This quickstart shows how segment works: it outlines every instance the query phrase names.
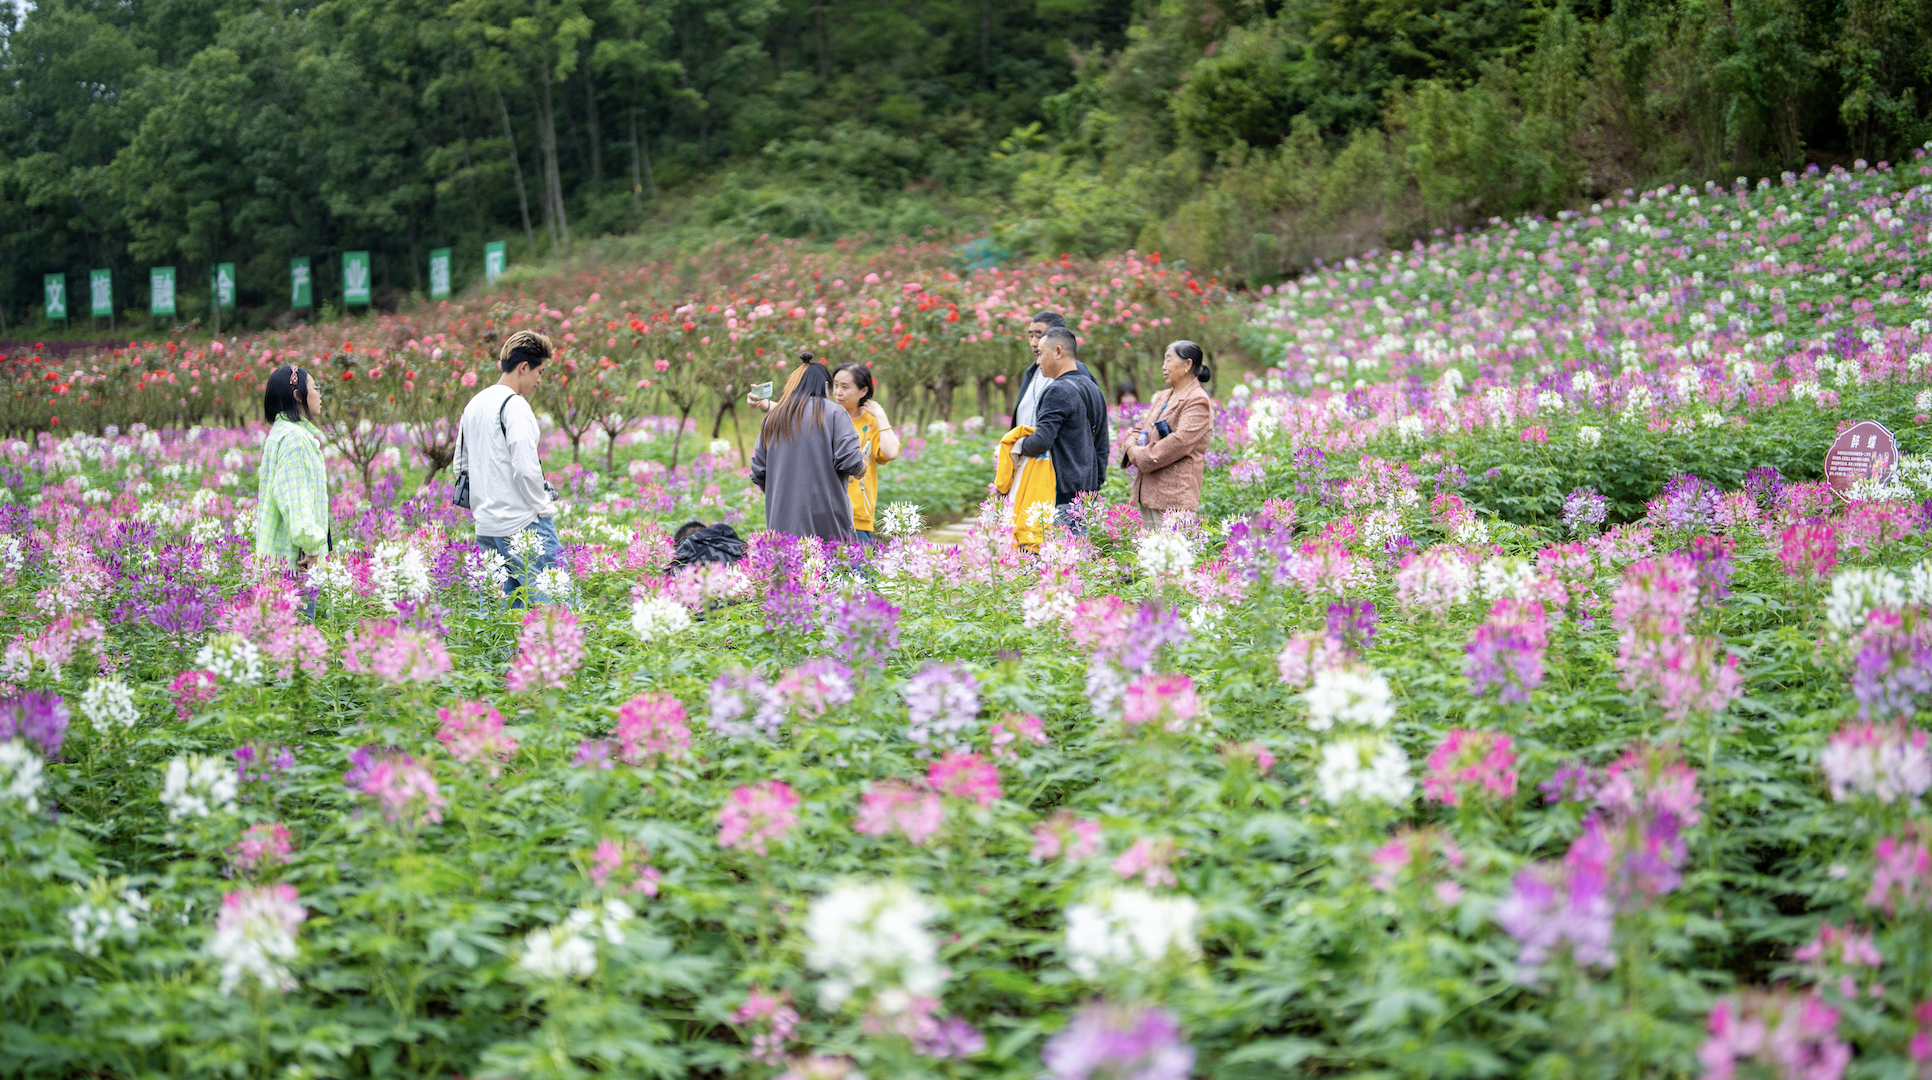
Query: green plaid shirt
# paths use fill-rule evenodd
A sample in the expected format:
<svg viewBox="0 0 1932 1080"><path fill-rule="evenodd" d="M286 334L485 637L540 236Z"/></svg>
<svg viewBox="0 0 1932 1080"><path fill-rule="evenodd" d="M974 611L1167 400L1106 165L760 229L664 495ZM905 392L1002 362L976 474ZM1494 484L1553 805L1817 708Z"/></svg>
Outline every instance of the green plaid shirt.
<svg viewBox="0 0 1932 1080"><path fill-rule="evenodd" d="M255 555L293 561L299 552L324 553L328 544L329 506L325 471L321 450L323 435L311 422L276 419L266 439L258 479Z"/></svg>

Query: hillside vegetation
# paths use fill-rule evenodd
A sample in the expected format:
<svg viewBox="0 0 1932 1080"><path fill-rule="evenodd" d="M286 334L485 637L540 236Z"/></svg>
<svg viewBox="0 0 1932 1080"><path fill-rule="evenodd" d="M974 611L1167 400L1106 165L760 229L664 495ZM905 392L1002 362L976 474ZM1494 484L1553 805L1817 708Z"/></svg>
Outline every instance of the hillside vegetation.
<svg viewBox="0 0 1932 1080"><path fill-rule="evenodd" d="M206 316L212 265L238 265L240 321L259 326L288 316L288 259L313 258L320 306L340 304L341 252L370 250L381 308L424 290L428 251L453 248L457 286L479 277L485 240L508 240L512 263L553 256L601 235L638 234L661 248L722 236L994 236L988 251L1103 253L1137 245L1254 282L1278 279L1311 262L1498 216L1554 209L1651 181L1756 178L1818 162L1895 159L1928 138L1926 72L1932 69L1932 6L1925 0L1531 4L1508 0L950 0L912 5L873 0L332 0L311 4L230 0L47 0L26 12L0 6L0 311L13 332L37 334L43 274L62 273L79 302L89 269L112 268L121 318L146 321L148 266L178 268L182 322Z"/></svg>

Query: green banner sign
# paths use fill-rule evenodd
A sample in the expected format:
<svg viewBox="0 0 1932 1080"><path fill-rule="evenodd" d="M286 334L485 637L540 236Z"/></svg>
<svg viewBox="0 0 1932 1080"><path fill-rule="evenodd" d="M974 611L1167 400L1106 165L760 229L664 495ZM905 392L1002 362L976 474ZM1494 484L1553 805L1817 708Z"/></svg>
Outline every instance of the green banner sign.
<svg viewBox="0 0 1932 1080"><path fill-rule="evenodd" d="M291 306L296 309L313 309L313 295L310 258L306 257L295 257L290 260Z"/></svg>
<svg viewBox="0 0 1932 1080"><path fill-rule="evenodd" d="M492 284L507 270L507 249L503 241L485 243L485 269L486 283Z"/></svg>
<svg viewBox="0 0 1932 1080"><path fill-rule="evenodd" d="M66 280L64 274L44 275L44 295L45 299L44 318L50 321L56 319L64 321L68 318L66 291Z"/></svg>
<svg viewBox="0 0 1932 1080"><path fill-rule="evenodd" d="M221 263L216 266L212 282L212 293L216 298L220 308L230 310L236 307L236 274L235 265L231 263Z"/></svg>
<svg viewBox="0 0 1932 1080"><path fill-rule="evenodd" d="M432 299L447 299L451 294L451 250L446 248L432 250L429 255L429 294Z"/></svg>
<svg viewBox="0 0 1932 1080"><path fill-rule="evenodd" d="M90 270L90 293L91 315L95 317L110 317L114 314L113 307L112 272L107 269Z"/></svg>
<svg viewBox="0 0 1932 1080"><path fill-rule="evenodd" d="M342 258L343 276L343 294L345 306L367 306L371 303L372 285L370 253L366 251L343 252Z"/></svg>
<svg viewBox="0 0 1932 1080"><path fill-rule="evenodd" d="M151 316L174 316L176 312L176 280L174 267L154 267L150 272L151 297L150 308Z"/></svg>

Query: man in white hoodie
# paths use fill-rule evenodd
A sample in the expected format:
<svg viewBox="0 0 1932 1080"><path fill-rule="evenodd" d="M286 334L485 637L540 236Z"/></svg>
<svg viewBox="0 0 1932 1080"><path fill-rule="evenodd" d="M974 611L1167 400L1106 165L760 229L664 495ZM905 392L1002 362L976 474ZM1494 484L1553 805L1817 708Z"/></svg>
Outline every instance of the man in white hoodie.
<svg viewBox="0 0 1932 1080"><path fill-rule="evenodd" d="M513 607L552 602L550 597L534 586L537 577L556 562L562 546L554 523L554 490L544 478L539 458L540 427L527 398L540 385L542 365L556 354L554 341L539 332L525 330L512 333L499 349L500 380L471 398L462 415L454 465L457 475L469 472L470 500L479 545L504 557L509 575L504 587Z"/></svg>

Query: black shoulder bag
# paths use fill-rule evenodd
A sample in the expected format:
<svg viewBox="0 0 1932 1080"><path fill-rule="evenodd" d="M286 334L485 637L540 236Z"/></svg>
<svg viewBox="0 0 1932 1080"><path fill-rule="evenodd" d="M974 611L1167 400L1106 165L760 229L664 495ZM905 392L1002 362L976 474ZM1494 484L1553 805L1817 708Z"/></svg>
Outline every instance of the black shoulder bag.
<svg viewBox="0 0 1932 1080"><path fill-rule="evenodd" d="M454 506L464 509L472 509L471 486L469 471L466 467L456 477L451 501ZM510 399L514 394L505 397L499 408L498 422L507 440L507 426L503 415ZM459 441L463 438L459 428Z"/></svg>

